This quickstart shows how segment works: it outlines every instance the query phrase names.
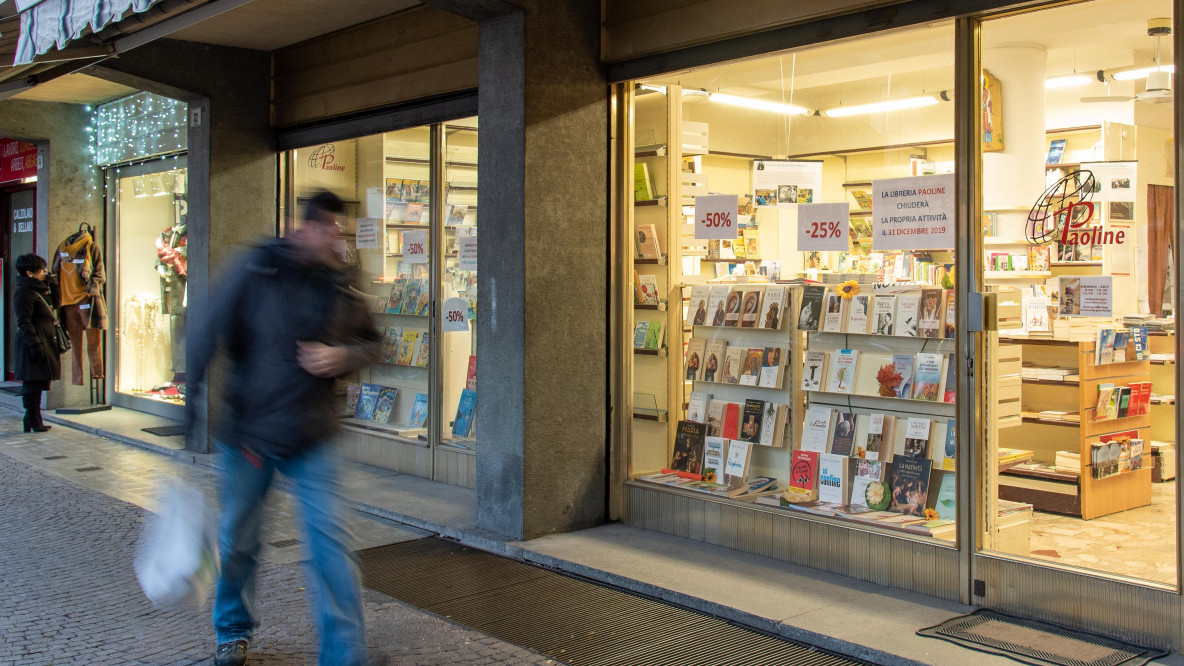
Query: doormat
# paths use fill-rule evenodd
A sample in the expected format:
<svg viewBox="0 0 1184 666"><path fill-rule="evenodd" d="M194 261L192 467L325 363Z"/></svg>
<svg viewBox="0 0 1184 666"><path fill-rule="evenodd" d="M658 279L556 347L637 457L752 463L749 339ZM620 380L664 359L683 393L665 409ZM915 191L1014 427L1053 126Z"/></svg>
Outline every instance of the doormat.
<svg viewBox="0 0 1184 666"><path fill-rule="evenodd" d="M1146 648L1101 636L1073 630L1050 623L1016 617L988 609L980 609L971 614L953 618L935 626L919 630L918 635L942 639L977 651L1004 656L1023 663L1045 666L1139 666L1159 657L1167 655L1168 651Z"/></svg>
<svg viewBox="0 0 1184 666"><path fill-rule="evenodd" d="M143 428L140 430L158 436L176 436L185 434L185 426L181 425L170 425L166 426L162 426Z"/></svg>
<svg viewBox="0 0 1184 666"><path fill-rule="evenodd" d="M611 664L677 664L681 666L715 666L725 664L760 664L764 666L840 666L866 663L735 624L708 615L440 539L431 537L359 551L364 586L435 614L574 666L607 666Z"/></svg>

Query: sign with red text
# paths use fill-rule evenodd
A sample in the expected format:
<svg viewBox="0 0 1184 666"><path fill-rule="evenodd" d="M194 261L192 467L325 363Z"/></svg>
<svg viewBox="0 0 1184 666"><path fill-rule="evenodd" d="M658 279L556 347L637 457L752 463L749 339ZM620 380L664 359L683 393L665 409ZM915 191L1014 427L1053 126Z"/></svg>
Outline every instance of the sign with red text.
<svg viewBox="0 0 1184 666"><path fill-rule="evenodd" d="M428 263L427 247L427 230L408 230L403 233L403 249L404 261L409 264L424 264Z"/></svg>
<svg viewBox="0 0 1184 666"><path fill-rule="evenodd" d="M477 248L477 238L474 236L461 236L457 238L458 244L458 248L459 270L477 270L478 255Z"/></svg>
<svg viewBox="0 0 1184 666"><path fill-rule="evenodd" d="M357 218L356 223L356 247L359 249L375 249L379 247L378 234L378 218Z"/></svg>
<svg viewBox="0 0 1184 666"><path fill-rule="evenodd" d="M872 241L873 250L907 250L952 249L955 244L955 178L953 173L903 178L873 180Z"/></svg>
<svg viewBox="0 0 1184 666"><path fill-rule="evenodd" d="M798 215L798 241L797 250L802 251L845 251L849 249L849 223L850 209L847 203L821 203L817 204L801 204L797 205Z"/></svg>
<svg viewBox="0 0 1184 666"><path fill-rule="evenodd" d="M734 239L738 237L737 219L738 195L710 195L695 197L695 239Z"/></svg>
<svg viewBox="0 0 1184 666"><path fill-rule="evenodd" d="M453 297L445 300L443 308L442 318L443 332L459 332L468 330L468 314L469 304L467 299L459 297Z"/></svg>
<svg viewBox="0 0 1184 666"><path fill-rule="evenodd" d="M20 180L37 176L38 162L36 145L9 139L0 139L0 183Z"/></svg>

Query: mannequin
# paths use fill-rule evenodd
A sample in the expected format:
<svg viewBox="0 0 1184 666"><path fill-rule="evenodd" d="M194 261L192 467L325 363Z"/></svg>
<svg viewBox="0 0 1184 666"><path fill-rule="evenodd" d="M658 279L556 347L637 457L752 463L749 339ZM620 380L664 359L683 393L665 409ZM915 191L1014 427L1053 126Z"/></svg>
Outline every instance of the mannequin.
<svg viewBox="0 0 1184 666"><path fill-rule="evenodd" d="M72 384L83 385L82 359L84 345L90 365L90 377L96 379L105 377L101 343L102 332L108 325L106 304L104 299L105 269L101 248L93 237L93 227L85 222L79 225L79 230L62 241L53 256L52 277L60 299L60 317L72 342Z"/></svg>
<svg viewBox="0 0 1184 666"><path fill-rule="evenodd" d="M156 269L160 277L161 297L161 313L169 318L172 353L171 358L173 377L172 383L176 385L184 384L185 362L185 318L187 302L187 207L184 199L179 195L176 200L177 215L175 224L163 230L155 242L157 253Z"/></svg>

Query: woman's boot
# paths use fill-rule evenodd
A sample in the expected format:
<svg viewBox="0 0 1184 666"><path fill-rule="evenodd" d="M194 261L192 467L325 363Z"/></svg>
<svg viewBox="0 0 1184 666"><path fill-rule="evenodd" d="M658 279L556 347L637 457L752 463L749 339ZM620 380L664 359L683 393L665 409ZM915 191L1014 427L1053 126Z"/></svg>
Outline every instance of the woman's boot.
<svg viewBox="0 0 1184 666"><path fill-rule="evenodd" d="M41 391L22 394L22 402L25 409L24 426L24 432L47 432L51 427L44 424L42 420L41 409Z"/></svg>

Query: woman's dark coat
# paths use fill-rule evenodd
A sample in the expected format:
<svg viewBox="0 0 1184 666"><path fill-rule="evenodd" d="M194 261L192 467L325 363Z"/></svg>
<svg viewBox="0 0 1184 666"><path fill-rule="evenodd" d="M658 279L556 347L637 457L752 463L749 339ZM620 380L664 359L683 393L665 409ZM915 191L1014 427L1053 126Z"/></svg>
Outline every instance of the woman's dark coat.
<svg viewBox="0 0 1184 666"><path fill-rule="evenodd" d="M49 284L23 275L16 278L17 287L14 294L14 307L17 320L17 333L14 347L16 380L25 381L48 381L61 379L61 363L55 341L55 317L46 301L53 302Z"/></svg>

